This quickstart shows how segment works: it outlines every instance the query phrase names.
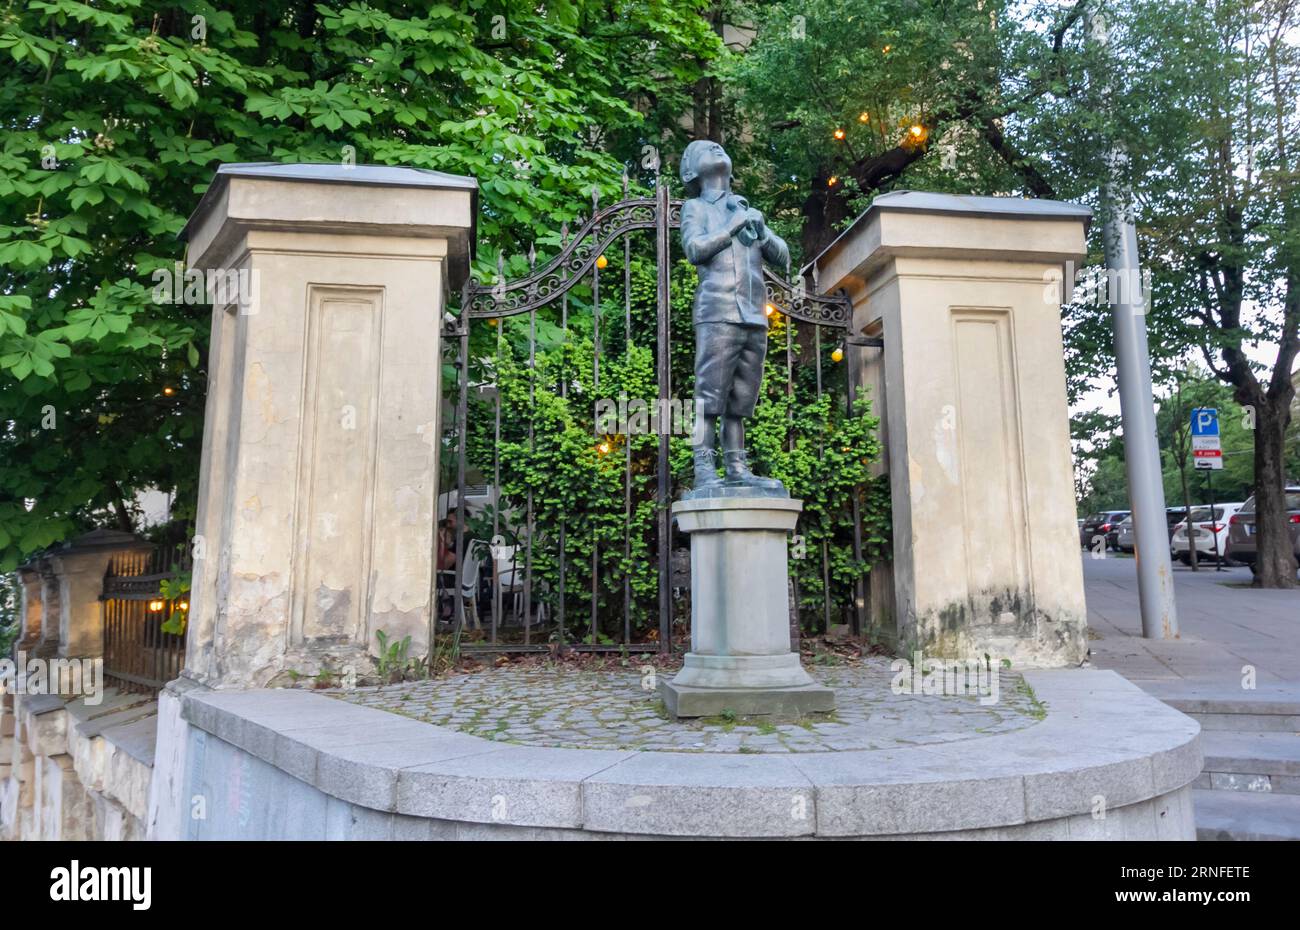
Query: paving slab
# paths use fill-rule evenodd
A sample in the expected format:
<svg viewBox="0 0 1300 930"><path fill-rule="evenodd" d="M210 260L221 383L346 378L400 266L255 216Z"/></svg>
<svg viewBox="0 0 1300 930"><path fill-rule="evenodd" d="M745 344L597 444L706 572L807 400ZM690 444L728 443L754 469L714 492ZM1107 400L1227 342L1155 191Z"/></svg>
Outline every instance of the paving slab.
<svg viewBox="0 0 1300 930"><path fill-rule="evenodd" d="M1178 640L1150 640L1142 639L1135 560L1110 554L1101 560L1082 555L1090 630L1091 661L1096 666L1117 671L1156 693L1186 690L1214 690L1221 694L1243 690L1243 681L1274 695L1300 701L1300 589L1268 590L1250 588L1252 576L1246 567L1218 571L1174 566L1173 577L1181 636Z"/></svg>

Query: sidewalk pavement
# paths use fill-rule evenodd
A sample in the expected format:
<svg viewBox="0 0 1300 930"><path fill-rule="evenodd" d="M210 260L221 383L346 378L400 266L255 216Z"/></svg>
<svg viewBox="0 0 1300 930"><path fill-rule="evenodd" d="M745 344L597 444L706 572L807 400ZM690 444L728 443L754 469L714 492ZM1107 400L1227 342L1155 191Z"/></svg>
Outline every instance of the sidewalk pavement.
<svg viewBox="0 0 1300 930"><path fill-rule="evenodd" d="M1101 560L1084 553L1083 560L1093 666L1115 670L1158 697L1185 697L1211 693L1241 694L1246 666L1255 668L1256 699L1270 693L1300 696L1300 590L1258 590L1250 587L1252 576L1248 568L1240 567L1215 572L1213 564L1196 572L1175 562L1174 571L1175 592L1181 636L1176 640L1146 640L1141 635L1135 559L1109 553Z"/></svg>

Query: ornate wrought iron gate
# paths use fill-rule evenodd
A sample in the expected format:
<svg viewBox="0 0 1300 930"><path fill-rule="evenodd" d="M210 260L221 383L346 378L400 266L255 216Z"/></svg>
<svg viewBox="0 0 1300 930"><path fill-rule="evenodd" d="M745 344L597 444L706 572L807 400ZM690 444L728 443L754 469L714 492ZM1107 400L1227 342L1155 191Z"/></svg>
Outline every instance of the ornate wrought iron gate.
<svg viewBox="0 0 1300 930"><path fill-rule="evenodd" d="M593 311L593 383L599 389L601 357L601 273L606 249L623 242L624 339L631 345L631 236L641 229L654 232L656 280L655 363L659 410L667 410L672 402L670 305L671 301L672 231L680 227L682 201L672 198L666 179L657 179L652 197L629 197L627 176L623 177L623 200L602 208L594 191L591 217L570 237L567 223L561 231L559 252L538 267L534 249L529 250L529 274L509 281L499 258L497 280L491 284L467 280L458 314L450 314L444 324L444 349L454 351L456 378L455 410L441 450L454 456L454 494L439 494L449 510L454 505L454 552L459 555L454 572L436 572L439 615L432 632L465 630L468 600L476 618L480 587L467 575L475 562L466 546L467 472L471 363L487 361L471 357L471 327L476 324L496 326L499 353L503 319L528 314L529 404L534 400L538 312L558 307L558 324L568 338L570 291L586 282ZM553 645L585 651L650 651L671 649L673 614L670 442L668 431L659 428L656 473L657 638L633 643L631 620L633 594L627 572L623 580L623 619L620 641L611 643L599 628L597 588L599 581L594 539L590 570L591 610L586 641L570 641L574 626L566 611L571 566L566 563L566 522L562 513L558 521L558 589L547 593L554 609L543 630L535 619L534 553L538 512L531 487L524 501L520 536L523 554L512 548L509 575L522 628L509 642L503 634L503 601L496 546L501 521L501 392L491 385L496 394L491 484L486 496L498 495L492 506L492 601L486 641L461 643L460 652L545 651ZM767 312L812 325L818 398L823 390L821 350L823 327L835 331L837 340L858 346L879 345L879 341L851 336L852 307L846 295L823 296L808 292L802 280L793 283L766 270ZM625 441L624 516L630 520L632 504L632 445ZM786 391L793 391L793 326L786 326ZM824 547L821 553L826 625L830 623L829 575ZM861 556L861 525L854 501L854 553ZM858 578L855 627L859 625L865 597L863 581ZM624 530L624 559L632 557L630 535ZM847 403L852 410L855 385L847 379ZM534 431L530 420L527 447L533 449ZM568 394L567 378L560 378L560 395ZM768 364L781 364L769 353Z"/></svg>

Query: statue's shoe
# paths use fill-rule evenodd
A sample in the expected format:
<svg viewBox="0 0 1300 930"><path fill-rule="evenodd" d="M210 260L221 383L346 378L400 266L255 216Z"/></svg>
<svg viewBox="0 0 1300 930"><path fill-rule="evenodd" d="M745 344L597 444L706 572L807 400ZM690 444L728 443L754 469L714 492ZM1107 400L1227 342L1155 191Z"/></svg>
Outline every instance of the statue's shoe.
<svg viewBox="0 0 1300 930"><path fill-rule="evenodd" d="M729 452L724 454L725 472L726 476L725 485L730 486L744 486L766 491L785 491L784 485L777 479L755 476L747 465L745 452Z"/></svg>
<svg viewBox="0 0 1300 930"><path fill-rule="evenodd" d="M723 487L723 481L716 468L715 451L711 449L695 451L693 458L694 466L694 474L693 491Z"/></svg>

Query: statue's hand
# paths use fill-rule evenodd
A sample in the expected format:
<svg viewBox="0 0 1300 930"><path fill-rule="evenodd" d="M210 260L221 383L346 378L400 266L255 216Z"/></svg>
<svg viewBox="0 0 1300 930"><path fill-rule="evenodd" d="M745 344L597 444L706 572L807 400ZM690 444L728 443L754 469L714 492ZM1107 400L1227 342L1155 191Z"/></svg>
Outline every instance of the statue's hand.
<svg viewBox="0 0 1300 930"><path fill-rule="evenodd" d="M756 211L737 210L733 212L728 228L729 235L735 236L749 223L749 214Z"/></svg>
<svg viewBox="0 0 1300 930"><path fill-rule="evenodd" d="M758 209L751 208L746 211L746 220L752 227L758 239L762 239L765 231L765 223L763 215Z"/></svg>

